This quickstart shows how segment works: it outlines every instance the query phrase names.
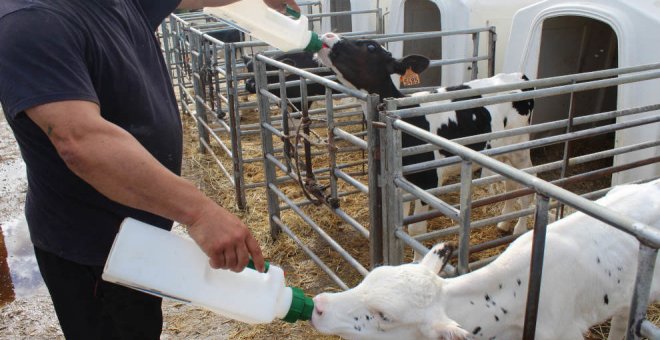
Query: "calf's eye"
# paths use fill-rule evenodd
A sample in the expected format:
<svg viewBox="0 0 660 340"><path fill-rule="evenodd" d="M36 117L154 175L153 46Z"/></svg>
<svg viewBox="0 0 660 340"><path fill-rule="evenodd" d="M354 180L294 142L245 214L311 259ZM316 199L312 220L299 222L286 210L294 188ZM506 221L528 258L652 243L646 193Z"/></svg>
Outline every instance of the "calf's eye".
<svg viewBox="0 0 660 340"><path fill-rule="evenodd" d="M377 49L375 45L371 44L367 45L367 48L369 52L373 52Z"/></svg>

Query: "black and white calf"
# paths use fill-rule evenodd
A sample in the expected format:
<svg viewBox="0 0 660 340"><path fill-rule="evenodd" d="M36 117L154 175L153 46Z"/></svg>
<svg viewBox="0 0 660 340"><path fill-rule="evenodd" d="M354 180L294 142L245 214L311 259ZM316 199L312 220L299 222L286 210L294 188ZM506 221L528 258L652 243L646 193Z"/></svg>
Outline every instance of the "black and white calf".
<svg viewBox="0 0 660 340"><path fill-rule="evenodd" d="M322 38L324 46L317 56L321 62L332 69L341 83L365 92L378 94L382 98L399 98L404 96L392 82L390 75L395 74L403 75L408 68L419 74L429 66L429 60L423 56L411 55L399 60L392 57L391 53L373 40L352 40L344 39L333 33L326 33ZM448 139L452 139L522 127L529 125L534 103L533 99L524 101L503 103L470 109L431 114L424 116L404 119L404 121ZM427 190L442 185L445 180L458 172L458 165L448 168L441 168L408 175L407 179L421 188ZM491 78L474 80L455 87L440 88L431 92L438 93L473 88L478 88L525 81L526 77L520 73L499 74ZM530 136L526 134L467 145L476 151L528 141ZM520 169L532 166L528 149L503 155L497 159ZM403 157L403 166L443 158L450 154L442 150ZM417 235L426 232L426 220L407 227L410 235ZM404 148L426 143L416 138L403 133L402 145ZM514 228L514 233L519 234L527 230L527 217L521 217ZM502 213L505 214L514 211L515 199L506 201ZM532 198L528 195L520 199L522 208L530 207ZM415 204L415 214L428 210L428 206L421 204L418 200ZM505 185L507 192L515 189L519 186L511 181L506 181ZM504 231L510 230L510 222L502 222L497 226ZM412 96L426 95L430 92L418 92ZM440 102L421 104L425 105L436 105Z"/></svg>
<svg viewBox="0 0 660 340"><path fill-rule="evenodd" d="M437 245L431 249L419 264L406 264L398 266L385 266L374 268L356 288L336 294L324 293L314 297L315 309L312 318L312 325L322 333L339 335L348 339L522 339L533 234L529 232L516 239L493 263L473 272L454 278L444 279L437 275L447 262L451 248L444 244ZM548 226L536 332L536 340L581 340L589 327L612 318L609 340L621 340L625 332L636 272L639 244L635 238L578 211ZM660 179L650 183L615 187L597 203L655 228L660 228ZM660 299L660 262L656 262L649 300L652 304Z"/></svg>

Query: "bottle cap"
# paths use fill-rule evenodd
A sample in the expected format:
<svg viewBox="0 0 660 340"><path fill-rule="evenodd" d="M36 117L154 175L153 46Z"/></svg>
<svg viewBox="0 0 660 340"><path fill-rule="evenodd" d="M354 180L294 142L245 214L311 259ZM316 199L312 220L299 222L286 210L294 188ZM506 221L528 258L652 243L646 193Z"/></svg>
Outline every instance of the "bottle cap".
<svg viewBox="0 0 660 340"><path fill-rule="evenodd" d="M312 299L304 294L304 293L300 288L294 287L290 287L292 290L292 300L291 305L289 311L283 320L290 323L293 323L299 320L310 320L314 309L314 303Z"/></svg>
<svg viewBox="0 0 660 340"><path fill-rule="evenodd" d="M255 265L252 259L250 258L248 263L246 267L251 269L256 270ZM270 263L269 261L265 261L264 266L264 273L267 273L269 269Z"/></svg>
<svg viewBox="0 0 660 340"><path fill-rule="evenodd" d="M286 5L286 9L285 10L287 15L288 15L294 18L294 19L298 19L301 17L301 13L295 10L288 5Z"/></svg>
<svg viewBox="0 0 660 340"><path fill-rule="evenodd" d="M311 32L311 36L310 40L308 44L304 49L304 51L309 52L316 52L322 49L323 43L316 32Z"/></svg>

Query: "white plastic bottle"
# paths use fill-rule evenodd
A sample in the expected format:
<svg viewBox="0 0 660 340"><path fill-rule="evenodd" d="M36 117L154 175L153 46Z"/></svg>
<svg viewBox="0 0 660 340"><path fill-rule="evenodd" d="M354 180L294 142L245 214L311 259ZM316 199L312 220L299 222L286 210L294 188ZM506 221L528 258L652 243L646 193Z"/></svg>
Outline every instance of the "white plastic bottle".
<svg viewBox="0 0 660 340"><path fill-rule="evenodd" d="M269 7L261 0L241 0L228 5L216 7L206 7L204 11L234 22L239 26L249 31L248 33L254 37L267 43L285 52L293 50L304 50L310 52L315 52L321 49L322 45L321 41L316 33L308 29L308 20L306 16L302 15L297 19L289 17Z"/></svg>
<svg viewBox="0 0 660 340"><path fill-rule="evenodd" d="M212 269L208 263L208 258L193 240L127 217L123 222L113 244L102 275L103 280L123 285L155 295L173 299L204 307L224 316L250 324L267 323L279 318L292 323L298 320L310 320L314 306L313 301L297 288L285 286L284 274L281 268L270 264L265 274L248 268L239 273L220 269Z"/></svg>

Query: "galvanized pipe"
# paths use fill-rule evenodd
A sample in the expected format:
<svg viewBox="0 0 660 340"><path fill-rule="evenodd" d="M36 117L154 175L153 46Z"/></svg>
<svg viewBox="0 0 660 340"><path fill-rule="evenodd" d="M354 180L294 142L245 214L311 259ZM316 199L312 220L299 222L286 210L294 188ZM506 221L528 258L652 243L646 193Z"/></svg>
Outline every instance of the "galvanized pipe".
<svg viewBox="0 0 660 340"><path fill-rule="evenodd" d="M660 246L660 232L648 226L616 213L563 189L542 181L535 177L468 148L453 143L443 138L398 119L392 122L393 127L410 134L418 138L438 145L449 152L460 155L466 159L476 162L515 181L532 188L538 193L548 197L552 197L578 209L591 216L637 237L643 243L655 247Z"/></svg>
<svg viewBox="0 0 660 340"><path fill-rule="evenodd" d="M294 232L289 229L278 217L273 217L273 221L278 225L280 229L286 233L301 249L315 264L329 276L331 280L337 284L341 289L348 290L349 288L316 254L302 241L296 236Z"/></svg>
<svg viewBox="0 0 660 340"><path fill-rule="evenodd" d="M366 276L369 272L340 245L319 226L315 222L290 200L286 194L279 190L275 184L269 184L268 188L273 192L284 202L301 218L334 250L350 265L358 271L361 275Z"/></svg>

